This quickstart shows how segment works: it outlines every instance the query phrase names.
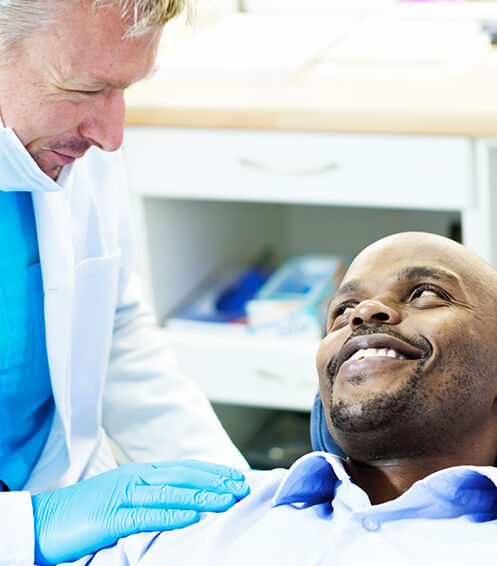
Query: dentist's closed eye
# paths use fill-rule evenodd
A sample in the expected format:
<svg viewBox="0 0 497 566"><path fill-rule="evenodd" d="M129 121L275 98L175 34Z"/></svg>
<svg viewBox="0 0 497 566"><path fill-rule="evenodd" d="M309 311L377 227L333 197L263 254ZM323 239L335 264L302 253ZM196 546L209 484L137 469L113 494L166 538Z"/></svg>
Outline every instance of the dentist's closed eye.
<svg viewBox="0 0 497 566"><path fill-rule="evenodd" d="M102 94L104 91L104 89L100 89L96 90L79 90L69 91L74 93L84 95L89 95L87 96Z"/></svg>

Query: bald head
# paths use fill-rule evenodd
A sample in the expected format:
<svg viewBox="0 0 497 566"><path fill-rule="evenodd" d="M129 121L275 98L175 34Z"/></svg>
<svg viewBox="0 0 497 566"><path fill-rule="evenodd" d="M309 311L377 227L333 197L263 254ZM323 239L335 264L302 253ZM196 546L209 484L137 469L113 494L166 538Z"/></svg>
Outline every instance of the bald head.
<svg viewBox="0 0 497 566"><path fill-rule="evenodd" d="M427 262L427 265L444 267L465 280L465 283L479 289L487 294L497 302L497 271L480 257L464 246L448 238L433 234L421 232L405 232L383 238L370 245L357 255L348 272L346 280L354 276L354 268L359 270L362 266L381 265L401 260L410 263L410 268L416 263Z"/></svg>
<svg viewBox="0 0 497 566"><path fill-rule="evenodd" d="M351 264L330 306L328 332L320 347L317 358L321 392L330 431L346 453L360 459L404 458L443 452L454 454L461 452L475 464L494 463L497 455L497 412L495 407L497 395L497 349L495 344L497 333L497 272L470 250L446 238L426 233L402 233L382 239L363 250Z"/></svg>

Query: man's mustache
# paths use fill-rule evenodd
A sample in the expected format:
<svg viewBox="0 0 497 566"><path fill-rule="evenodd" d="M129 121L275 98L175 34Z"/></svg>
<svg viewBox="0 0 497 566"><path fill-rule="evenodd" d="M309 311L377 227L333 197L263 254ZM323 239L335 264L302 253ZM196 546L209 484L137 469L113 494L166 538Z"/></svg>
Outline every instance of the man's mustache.
<svg viewBox="0 0 497 566"><path fill-rule="evenodd" d="M65 154L64 152L67 151L69 155L77 154L77 155L85 153L91 146L90 142L80 139L71 139L69 140L56 142L50 145L49 149Z"/></svg>
<svg viewBox="0 0 497 566"><path fill-rule="evenodd" d="M375 326L359 327L354 331L351 334L342 346L337 354L331 359L327 369L329 377L332 379L336 376L338 359L341 351L349 341L360 336L364 336L378 334L388 335L403 341L408 344L422 351L421 359L425 359L431 356L433 348L430 342L425 338L421 336L417 337L408 337L394 329L390 325L379 323Z"/></svg>

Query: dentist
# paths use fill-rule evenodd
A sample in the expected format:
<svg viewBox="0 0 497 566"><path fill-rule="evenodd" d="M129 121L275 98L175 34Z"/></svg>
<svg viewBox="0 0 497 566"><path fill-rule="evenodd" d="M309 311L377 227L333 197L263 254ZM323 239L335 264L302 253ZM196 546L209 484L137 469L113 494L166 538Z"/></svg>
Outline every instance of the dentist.
<svg viewBox="0 0 497 566"><path fill-rule="evenodd" d="M122 142L124 122L124 88L151 73L163 26L183 8L183 0L0 0L0 565L54 564L75 559L113 543L119 538L135 532L179 528L198 520L198 511L223 511L248 492L242 474L232 468L186 460L192 457L244 468L247 464L222 429L206 399L192 382L180 375L149 310L141 303L139 284L133 272L125 173L118 150ZM133 463L117 468L106 437L110 437L133 462L159 461L155 464Z"/></svg>

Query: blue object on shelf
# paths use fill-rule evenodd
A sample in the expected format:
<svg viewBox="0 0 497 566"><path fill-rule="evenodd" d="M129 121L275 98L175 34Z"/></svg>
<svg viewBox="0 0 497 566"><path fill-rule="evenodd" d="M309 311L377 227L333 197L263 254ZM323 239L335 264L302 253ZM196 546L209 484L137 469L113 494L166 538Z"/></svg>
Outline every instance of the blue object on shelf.
<svg viewBox="0 0 497 566"><path fill-rule="evenodd" d="M302 255L290 259L271 275L252 300L247 302L247 318L249 327L254 333L278 336L307 336L314 339L320 339L328 299L333 294L340 282L350 261L350 257L334 255Z"/></svg>
<svg viewBox="0 0 497 566"><path fill-rule="evenodd" d="M236 317L241 317L245 316L245 306L248 301L253 298L258 291L262 286L269 276L269 272L263 270L258 268L249 268L240 275L233 285L225 289L218 298L216 302L216 310L223 313L229 313Z"/></svg>
<svg viewBox="0 0 497 566"><path fill-rule="evenodd" d="M257 267L251 267L244 269L235 269L221 273L212 278L198 290L194 294L187 302L169 317L166 322L167 325L181 321L187 321L221 323L238 323L245 322L245 306L248 301L253 298L269 276L270 272Z"/></svg>

